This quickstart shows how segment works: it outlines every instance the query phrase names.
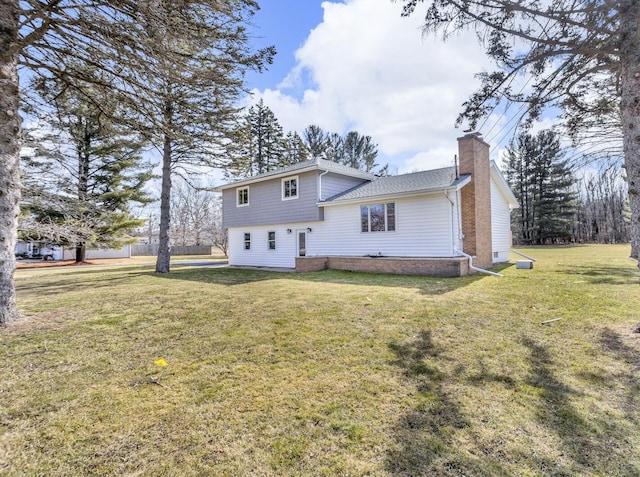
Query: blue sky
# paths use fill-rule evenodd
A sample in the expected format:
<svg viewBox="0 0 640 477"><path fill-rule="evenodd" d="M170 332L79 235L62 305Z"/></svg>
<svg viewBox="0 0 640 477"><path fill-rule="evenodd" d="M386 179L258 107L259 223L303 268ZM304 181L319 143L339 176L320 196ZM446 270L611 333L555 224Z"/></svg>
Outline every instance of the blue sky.
<svg viewBox="0 0 640 477"><path fill-rule="evenodd" d="M249 85L253 88L275 88L295 65L295 52L304 42L312 29L322 21L323 13L321 2L313 0L260 0L260 9L254 17L252 21L256 26L254 43L258 46L275 45L278 52L273 63L266 72L259 74L252 74L249 78Z"/></svg>
<svg viewBox="0 0 640 477"><path fill-rule="evenodd" d="M261 11L254 17L256 46L275 45L278 53L271 68L262 75L251 75L247 84L253 94L245 100L249 106L261 99L273 110L285 131L301 131L310 124L317 124L327 131L342 133L352 130L371 136L378 145L380 162L388 162L400 173L451 165L457 150L456 138L464 134L454 124L462 104L477 87L476 73L493 69L472 32L464 32L445 43L436 38L423 36L420 28L423 10L408 18L401 18L401 4L387 0L345 0L341 1L293 0L261 0ZM492 157L497 158L501 148L511 137L511 128L499 110L483 124L480 131L492 146Z"/></svg>

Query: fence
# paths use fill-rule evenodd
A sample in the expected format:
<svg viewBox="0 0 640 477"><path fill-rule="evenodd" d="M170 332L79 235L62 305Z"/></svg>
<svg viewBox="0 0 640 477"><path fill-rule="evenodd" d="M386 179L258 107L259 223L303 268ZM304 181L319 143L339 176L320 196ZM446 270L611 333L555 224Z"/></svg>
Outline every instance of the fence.
<svg viewBox="0 0 640 477"><path fill-rule="evenodd" d="M218 252L218 249L214 246L210 245L194 246L173 246L169 249L172 256L189 255L212 255L214 251ZM158 253L158 244L137 244L131 246L131 256L156 256Z"/></svg>

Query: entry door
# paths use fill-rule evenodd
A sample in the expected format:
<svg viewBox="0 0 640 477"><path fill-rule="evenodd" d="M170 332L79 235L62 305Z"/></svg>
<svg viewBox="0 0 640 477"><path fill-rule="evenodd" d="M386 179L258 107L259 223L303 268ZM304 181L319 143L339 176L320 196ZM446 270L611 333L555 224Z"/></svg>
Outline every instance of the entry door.
<svg viewBox="0 0 640 477"><path fill-rule="evenodd" d="M307 239L306 235L306 231L298 231L298 257L302 257L306 256L306 243Z"/></svg>

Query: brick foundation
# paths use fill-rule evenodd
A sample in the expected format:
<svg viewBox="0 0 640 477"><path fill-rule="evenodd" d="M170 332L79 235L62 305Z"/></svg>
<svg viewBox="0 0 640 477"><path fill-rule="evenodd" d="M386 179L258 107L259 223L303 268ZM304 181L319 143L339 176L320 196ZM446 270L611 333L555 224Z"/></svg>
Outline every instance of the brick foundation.
<svg viewBox="0 0 640 477"><path fill-rule="evenodd" d="M328 257L297 257L295 263L295 271L304 273L325 270L328 268Z"/></svg>
<svg viewBox="0 0 640 477"><path fill-rule="evenodd" d="M467 258L430 258L408 257L379 257L375 258L367 257L301 257L296 259L296 272L309 272L330 269L372 273L380 273L404 275L419 275L441 277L459 277L469 274L468 262Z"/></svg>

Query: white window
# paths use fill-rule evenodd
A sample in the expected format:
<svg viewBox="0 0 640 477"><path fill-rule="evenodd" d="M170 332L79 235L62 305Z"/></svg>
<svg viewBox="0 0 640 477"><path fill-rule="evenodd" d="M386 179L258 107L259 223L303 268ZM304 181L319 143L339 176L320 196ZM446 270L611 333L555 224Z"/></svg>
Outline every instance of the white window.
<svg viewBox="0 0 640 477"><path fill-rule="evenodd" d="M386 204L376 204L361 206L361 232L376 232L395 231L395 203L388 203Z"/></svg>
<svg viewBox="0 0 640 477"><path fill-rule="evenodd" d="M269 231L268 234L268 249L271 250L275 250L276 248L276 235L275 231Z"/></svg>
<svg viewBox="0 0 640 477"><path fill-rule="evenodd" d="M240 188L236 189L237 205L238 207L243 206L248 206L249 204L249 187L243 187L245 188Z"/></svg>
<svg viewBox="0 0 640 477"><path fill-rule="evenodd" d="M282 179L282 199L285 200L294 199L298 197L298 176L293 177Z"/></svg>
<svg viewBox="0 0 640 477"><path fill-rule="evenodd" d="M250 250L251 246L251 234L249 233L244 233L244 249L246 250Z"/></svg>

